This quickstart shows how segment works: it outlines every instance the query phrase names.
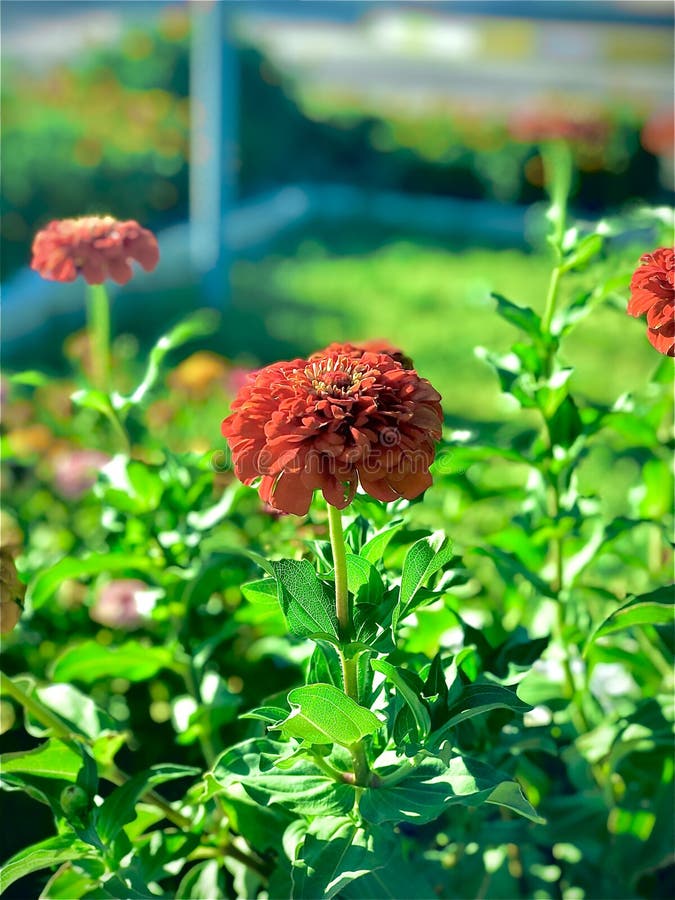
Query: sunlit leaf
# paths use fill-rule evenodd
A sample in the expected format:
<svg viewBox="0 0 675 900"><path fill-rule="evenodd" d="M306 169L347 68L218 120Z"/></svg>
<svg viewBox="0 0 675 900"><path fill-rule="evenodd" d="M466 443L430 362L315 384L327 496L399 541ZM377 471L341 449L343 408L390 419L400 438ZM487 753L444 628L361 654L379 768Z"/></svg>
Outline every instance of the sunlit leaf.
<svg viewBox="0 0 675 900"><path fill-rule="evenodd" d="M63 863L65 861L83 858L91 854L92 848L87 844L77 839L72 834L53 837L27 847L20 851L5 863L0 870L0 893L4 892L17 880L36 871Z"/></svg>
<svg viewBox="0 0 675 900"><path fill-rule="evenodd" d="M288 695L288 701L292 710L289 716L273 727L281 731L284 736L297 738L311 744L339 743L344 746L351 746L366 736L372 734L383 725L371 711L361 706L333 685L325 684L314 684L292 690Z"/></svg>
<svg viewBox="0 0 675 900"><path fill-rule="evenodd" d="M335 601L327 587L319 580L311 563L307 560L299 561L287 559L272 563L279 593L279 599L291 631L301 637L309 637L316 634L328 635L338 639L338 623L335 611Z"/></svg>
<svg viewBox="0 0 675 900"><path fill-rule="evenodd" d="M90 640L65 650L57 659L53 666L52 676L55 680L80 681L89 684L106 677L118 677L133 681L142 681L150 678L163 668L175 668L174 654L166 647L148 645L132 640L116 646L103 647L95 641Z"/></svg>

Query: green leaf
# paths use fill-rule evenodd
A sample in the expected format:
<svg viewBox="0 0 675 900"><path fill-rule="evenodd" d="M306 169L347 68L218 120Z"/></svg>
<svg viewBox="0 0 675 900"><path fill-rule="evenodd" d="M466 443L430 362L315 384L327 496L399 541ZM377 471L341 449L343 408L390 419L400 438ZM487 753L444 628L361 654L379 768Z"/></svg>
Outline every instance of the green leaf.
<svg viewBox="0 0 675 900"><path fill-rule="evenodd" d="M135 818L135 806L140 797L153 786L177 779L199 774L199 770L192 767L168 764L154 765L148 770L133 777L113 791L104 801L97 811L96 829L101 840L105 843L110 843L119 833L123 826Z"/></svg>
<svg viewBox="0 0 675 900"><path fill-rule="evenodd" d="M49 879L40 896L41 900L73 900L88 896L100 886L100 877L95 878L87 872L81 871L66 863ZM102 862L100 868L104 871Z"/></svg>
<svg viewBox="0 0 675 900"><path fill-rule="evenodd" d="M442 569L452 558L452 544L442 531L438 531L414 543L406 555L403 565L398 605L394 612L392 625L395 629L398 623L411 610L411 602L419 590L429 579L433 575Z"/></svg>
<svg viewBox="0 0 675 900"><path fill-rule="evenodd" d="M572 397L566 396L547 423L552 446L570 447L583 432L583 424L576 403Z"/></svg>
<svg viewBox="0 0 675 900"><path fill-rule="evenodd" d="M52 671L52 677L56 680L72 681L77 680L90 684L101 678L110 677L120 677L132 681L142 681L152 677L163 668L175 668L173 653L166 647L146 645L134 640L128 641L120 645L105 647L95 641L91 640L69 648L56 659Z"/></svg>
<svg viewBox="0 0 675 900"><path fill-rule="evenodd" d="M107 417L116 416L109 397L105 392L94 389L82 389L73 393L71 397L72 401L80 407L94 410L102 414Z"/></svg>
<svg viewBox="0 0 675 900"><path fill-rule="evenodd" d="M366 603L375 605L380 602L384 593L384 586L381 576L372 564L362 557L347 553L346 558L348 589L355 599L355 603Z"/></svg>
<svg viewBox="0 0 675 900"><path fill-rule="evenodd" d="M504 581L508 584L512 584L514 575L519 575L533 586L543 596L552 597L551 588L544 580L521 563L517 556L502 550L497 547L492 546L487 548L478 547L472 552L490 558Z"/></svg>
<svg viewBox="0 0 675 900"><path fill-rule="evenodd" d="M459 698L453 702L447 714L448 718L432 735L434 746L438 745L450 729L476 716L481 715L496 709L508 709L518 714L523 714L533 709L530 705L524 702L509 688L495 684L472 684L465 685Z"/></svg>
<svg viewBox="0 0 675 900"><path fill-rule="evenodd" d="M0 756L0 770L3 774L26 773L41 777L54 778L71 781L76 781L79 772L83 765L83 756L70 745L56 739L50 739L33 750L7 753Z"/></svg>
<svg viewBox="0 0 675 900"><path fill-rule="evenodd" d="M383 674L395 687L410 709L417 727L418 737L421 741L428 735L431 728L431 723L428 710L420 695L424 689L421 681L415 674L394 666L382 659L371 659L371 665L372 669Z"/></svg>
<svg viewBox="0 0 675 900"><path fill-rule="evenodd" d="M156 510L160 504L165 487L158 470L138 461L130 460L118 454L105 468L102 478L95 490L97 495L107 504L124 513L136 515L142 515Z"/></svg>
<svg viewBox="0 0 675 900"><path fill-rule="evenodd" d="M600 638L617 631L636 626L653 625L672 625L675 617L675 585L659 588L647 594L636 597L616 610L602 623L589 640L589 646Z"/></svg>
<svg viewBox="0 0 675 900"><path fill-rule="evenodd" d="M45 686L36 688L35 693L41 703L56 714L73 731L93 740L106 735L113 736L112 732L119 732L119 723L111 716L96 705L93 700L69 684L59 683L54 683Z"/></svg>
<svg viewBox="0 0 675 900"><path fill-rule="evenodd" d="M572 250L565 258L562 268L562 272L566 272L584 265L601 251L604 241L604 237L600 234L594 233L587 235L577 242L575 247Z"/></svg>
<svg viewBox="0 0 675 900"><path fill-rule="evenodd" d="M140 405L157 382L164 359L169 352L194 338L210 334L217 329L218 321L218 314L212 310L202 310L195 313L181 322L160 338L150 352L146 371L141 382L130 396L115 395L113 403L116 409L125 411L130 407Z"/></svg>
<svg viewBox="0 0 675 900"><path fill-rule="evenodd" d="M109 573L143 571L151 571L157 566L148 556L134 556L118 553L92 555L82 559L64 558L53 566L42 571L29 583L26 598L34 610L40 608L49 600L64 581L70 579L79 579L85 576L97 575L101 573Z"/></svg>
<svg viewBox="0 0 675 900"><path fill-rule="evenodd" d="M533 338L537 338L541 337L541 317L531 309L527 307L522 307L515 304L498 294L493 292L491 295L497 302L497 311L500 316L511 324L523 331Z"/></svg>
<svg viewBox="0 0 675 900"><path fill-rule="evenodd" d="M279 599L291 632L300 637L310 637L314 635L325 635L338 639L338 623L332 595L325 584L319 580L311 563L307 560L298 561L286 559L272 563L279 594Z"/></svg>
<svg viewBox="0 0 675 900"><path fill-rule="evenodd" d="M36 871L69 861L89 856L92 850L90 846L71 835L54 836L20 851L5 863L0 871L0 893L4 893L15 881Z"/></svg>
<svg viewBox="0 0 675 900"><path fill-rule="evenodd" d="M283 721L274 726L286 737L293 737L311 744L322 744L337 743L347 747L352 746L364 737L373 733L382 727L382 723L371 711L361 706L333 685L325 684L314 684L292 690L288 695L288 700L292 710L289 716Z"/></svg>
<svg viewBox="0 0 675 900"><path fill-rule="evenodd" d="M278 610L278 590L276 581L272 578L265 578L242 585L241 590L242 594L250 603L264 606L265 607L273 605Z"/></svg>
<svg viewBox="0 0 675 900"><path fill-rule="evenodd" d="M473 806L486 802L507 806L526 818L539 823L544 822L522 795L519 786L491 767L468 758L453 757L447 766L438 757L430 757L425 759L405 777L393 785L384 784L377 788L369 788L364 791L360 805L361 812L365 819L375 824L404 821L420 825L433 821L451 805L458 804ZM494 790L505 783L515 785L510 790Z"/></svg>
<svg viewBox="0 0 675 900"><path fill-rule="evenodd" d="M387 547L394 536L403 526L403 521L395 521L379 531L368 541L363 546L360 551L359 555L373 565L381 560Z"/></svg>
<svg viewBox="0 0 675 900"><path fill-rule="evenodd" d="M314 900L319 897L329 900L341 892L346 885L383 866L388 858L375 852L373 834L367 832L350 818L342 817L324 817L311 822L293 861L291 900Z"/></svg>
<svg viewBox="0 0 675 900"><path fill-rule="evenodd" d="M211 900L222 900L227 897L222 877L224 873L223 868L218 860L210 859L192 866L184 876L179 885L176 896L185 900L203 900L207 897Z"/></svg>
<svg viewBox="0 0 675 900"><path fill-rule="evenodd" d="M26 370L26 371L15 373L8 377L11 383L36 387L39 387L48 384L50 381L50 377L44 373L37 370Z"/></svg>
<svg viewBox="0 0 675 900"><path fill-rule="evenodd" d="M239 716L240 719L250 719L263 721L273 725L288 717L288 710L282 707L272 706L263 706L255 708L246 713Z"/></svg>
<svg viewBox="0 0 675 900"><path fill-rule="evenodd" d="M216 782L228 793L232 785L240 784L253 801L263 807L277 805L298 815L309 816L345 815L353 808L355 794L354 789L348 785L339 783L321 772L308 760L301 758L288 768L279 769L275 763L288 755L289 745L260 738L246 741L229 749L217 760L212 773Z"/></svg>

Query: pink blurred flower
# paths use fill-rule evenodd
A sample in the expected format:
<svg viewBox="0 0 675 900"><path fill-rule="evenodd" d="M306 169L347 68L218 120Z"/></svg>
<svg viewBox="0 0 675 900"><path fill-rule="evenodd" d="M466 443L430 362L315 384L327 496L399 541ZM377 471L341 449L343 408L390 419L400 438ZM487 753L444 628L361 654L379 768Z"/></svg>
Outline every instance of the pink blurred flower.
<svg viewBox="0 0 675 900"><path fill-rule="evenodd" d="M94 605L90 608L89 615L92 620L104 626L123 629L133 629L139 627L145 619L139 608L139 593L149 591L149 585L137 579L117 579L109 582L99 591Z"/></svg>
<svg viewBox="0 0 675 900"><path fill-rule="evenodd" d="M243 386L255 375L258 370L245 368L240 366L235 366L229 372L227 380L227 386L230 392L236 395Z"/></svg>
<svg viewBox="0 0 675 900"><path fill-rule="evenodd" d="M100 451L88 449L78 449L57 456L54 466L54 479L56 488L62 496L68 499L78 499L88 491L95 483L98 471L110 460L110 456Z"/></svg>

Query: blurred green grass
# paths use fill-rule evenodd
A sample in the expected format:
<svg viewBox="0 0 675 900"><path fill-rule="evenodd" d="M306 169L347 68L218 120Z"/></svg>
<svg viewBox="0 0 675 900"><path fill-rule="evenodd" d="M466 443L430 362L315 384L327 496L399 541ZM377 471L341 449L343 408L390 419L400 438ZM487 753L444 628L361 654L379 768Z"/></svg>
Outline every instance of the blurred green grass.
<svg viewBox="0 0 675 900"><path fill-rule="evenodd" d="M495 290L518 304L542 310L552 262L543 254L514 250L464 249L459 252L410 240L397 240L367 251L333 255L324 244L304 239L294 253L272 256L259 261L238 261L233 270L233 304L225 311L224 331L228 354L251 353L263 362L309 352L333 341L385 338L405 349L413 358L417 369L441 391L446 412L459 418L483 421L508 418L512 408L499 393L495 374L473 353L476 345L506 352L519 333L498 316L490 292ZM658 361L644 334L644 325L609 305L601 305L563 343L563 356L575 369L575 390L597 402L611 403L624 392L643 389ZM625 249L587 274L571 276L563 286L561 303L569 299L570 291L593 286L593 280L623 271L630 272L643 248Z"/></svg>

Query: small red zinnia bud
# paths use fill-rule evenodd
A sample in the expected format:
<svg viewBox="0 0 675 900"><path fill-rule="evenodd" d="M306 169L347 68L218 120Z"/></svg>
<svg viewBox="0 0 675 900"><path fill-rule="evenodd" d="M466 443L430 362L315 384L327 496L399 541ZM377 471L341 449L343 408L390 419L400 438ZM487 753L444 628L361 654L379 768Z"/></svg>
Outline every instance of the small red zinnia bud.
<svg viewBox="0 0 675 900"><path fill-rule="evenodd" d="M659 248L650 253L644 254L632 277L630 286L631 294L627 309L628 314L636 316L647 315L647 336L652 345L660 352L671 357L675 355L675 254L673 248Z"/></svg>
<svg viewBox="0 0 675 900"><path fill-rule="evenodd" d="M120 284L126 284L132 277L131 261L136 260L145 271L152 271L159 261L159 250L156 237L133 220L122 222L108 216L102 217L90 216L73 219L54 220L36 234L32 247L33 255L31 267L45 279L64 282L74 281L80 273L89 284L101 284L108 278Z"/></svg>
<svg viewBox="0 0 675 900"><path fill-rule="evenodd" d="M247 485L261 477L260 494L263 501L283 512L306 515L314 490L321 490L328 503L342 510L350 503L359 484L370 495L385 502L404 497L411 500L431 485L430 467L435 455L435 442L441 438L442 416L439 393L413 369L406 369L390 355L339 344L305 359L277 363L261 369L241 389L232 406L232 414L222 423L222 431L230 444L236 476Z"/></svg>

